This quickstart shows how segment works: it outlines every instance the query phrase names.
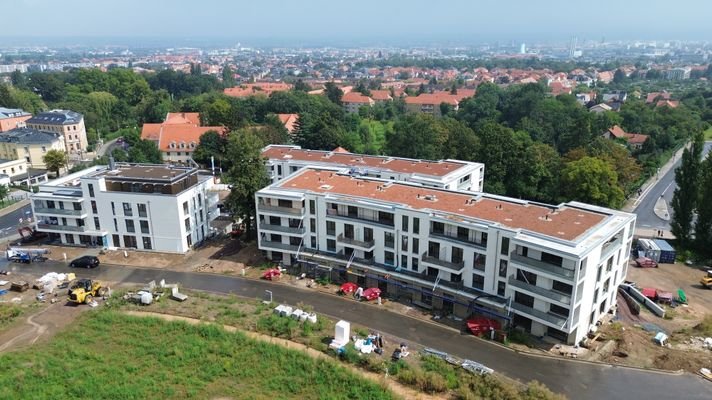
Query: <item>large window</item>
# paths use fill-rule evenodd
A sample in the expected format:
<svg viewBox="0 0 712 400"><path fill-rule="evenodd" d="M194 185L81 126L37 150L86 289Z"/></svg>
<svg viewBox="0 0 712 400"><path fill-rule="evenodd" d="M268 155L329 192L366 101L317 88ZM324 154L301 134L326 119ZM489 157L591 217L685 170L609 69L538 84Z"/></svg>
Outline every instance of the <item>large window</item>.
<svg viewBox="0 0 712 400"><path fill-rule="evenodd" d="M402 217L402 229L404 232L408 232L409 227L408 226L408 216L404 215Z"/></svg>
<svg viewBox="0 0 712 400"><path fill-rule="evenodd" d="M95 194L93 184L88 184L88 190L90 197L95 197Z"/></svg>
<svg viewBox="0 0 712 400"><path fill-rule="evenodd" d="M502 255L508 255L509 253L510 239L506 237L503 237L502 239L500 253Z"/></svg>
<svg viewBox="0 0 712 400"><path fill-rule="evenodd" d="M419 234L419 218L413 218L413 233L418 234Z"/></svg>
<svg viewBox="0 0 712 400"><path fill-rule="evenodd" d="M419 239L414 237L412 240L412 252L417 254L418 252L419 254Z"/></svg>
<svg viewBox="0 0 712 400"><path fill-rule="evenodd" d="M480 275L476 274L473 274L472 279L472 287L476 289L483 290L484 286L484 277Z"/></svg>
<svg viewBox="0 0 712 400"><path fill-rule="evenodd" d="M96 214L98 213L97 208L97 204L95 200L91 200L90 205L91 203L91 208L93 213Z"/></svg>
<svg viewBox="0 0 712 400"><path fill-rule="evenodd" d="M139 217L146 218L147 216L147 209L146 204L141 203L137 204L137 205Z"/></svg>
<svg viewBox="0 0 712 400"><path fill-rule="evenodd" d="M327 239L327 251L331 252L335 252L336 250L336 241L333 239Z"/></svg>
<svg viewBox="0 0 712 400"><path fill-rule="evenodd" d="M94 225L96 230L100 230L101 229L100 226L99 218L97 217L93 217Z"/></svg>
<svg viewBox="0 0 712 400"><path fill-rule="evenodd" d="M498 273L499 277L506 277L507 275L508 261L506 260L501 259L500 262L499 267L499 271Z"/></svg>
<svg viewBox="0 0 712 400"><path fill-rule="evenodd" d="M148 250L152 249L151 237L144 237L142 238L143 244L143 248Z"/></svg>
<svg viewBox="0 0 712 400"><path fill-rule="evenodd" d="M389 251L385 251L384 254L384 263L387 265L394 265L395 261L394 257L394 253Z"/></svg>
<svg viewBox="0 0 712 400"><path fill-rule="evenodd" d="M479 252L474 252L473 268L477 270L484 271L486 267L486 255L478 253Z"/></svg>
<svg viewBox="0 0 712 400"><path fill-rule="evenodd" d="M334 236L336 227L334 221L326 221L326 231L327 235Z"/></svg>
<svg viewBox="0 0 712 400"><path fill-rule="evenodd" d="M125 223L126 227L126 231L130 233L134 233L135 231L134 221L132 220L126 220Z"/></svg>
<svg viewBox="0 0 712 400"><path fill-rule="evenodd" d="M137 244L136 237L134 236L128 235L124 235L123 240L124 238L124 247L129 248L137 248Z"/></svg>
<svg viewBox="0 0 712 400"><path fill-rule="evenodd" d="M149 234L150 233L148 221L144 220L141 220L140 223L140 227L141 233L145 234Z"/></svg>
<svg viewBox="0 0 712 400"><path fill-rule="evenodd" d="M123 212L124 216L133 216L132 208L130 203L123 203Z"/></svg>
<svg viewBox="0 0 712 400"><path fill-rule="evenodd" d="M384 235L384 246L387 248L393 248L394 246L394 236L392 232L385 232Z"/></svg>

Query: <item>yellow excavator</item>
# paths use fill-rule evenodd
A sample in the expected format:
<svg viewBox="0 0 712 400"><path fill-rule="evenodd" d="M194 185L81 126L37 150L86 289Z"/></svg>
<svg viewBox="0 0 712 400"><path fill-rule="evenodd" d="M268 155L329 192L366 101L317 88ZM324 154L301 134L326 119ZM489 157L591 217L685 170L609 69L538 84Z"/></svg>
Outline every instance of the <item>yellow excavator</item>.
<svg viewBox="0 0 712 400"><path fill-rule="evenodd" d="M708 270L706 275L701 278L700 283L705 287L709 289L712 289L712 270Z"/></svg>
<svg viewBox="0 0 712 400"><path fill-rule="evenodd" d="M79 279L73 284L69 290L69 301L77 303L83 303L87 304L91 303L94 297L101 297L105 295L106 289L100 282L89 279Z"/></svg>

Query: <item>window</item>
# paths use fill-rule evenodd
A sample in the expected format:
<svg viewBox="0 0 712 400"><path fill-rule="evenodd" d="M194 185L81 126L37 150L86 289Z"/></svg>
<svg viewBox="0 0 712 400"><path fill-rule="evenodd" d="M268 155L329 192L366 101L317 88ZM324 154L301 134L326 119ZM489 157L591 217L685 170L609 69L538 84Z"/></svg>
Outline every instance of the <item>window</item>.
<svg viewBox="0 0 712 400"><path fill-rule="evenodd" d="M404 232L408 232L408 216L404 216L406 215L402 216L402 229Z"/></svg>
<svg viewBox="0 0 712 400"><path fill-rule="evenodd" d="M363 238L365 242L369 242L373 241L373 230L372 228L364 227L363 236Z"/></svg>
<svg viewBox="0 0 712 400"><path fill-rule="evenodd" d="M483 290L484 286L484 276L479 275L477 274L473 274L472 277L472 284L471 286L476 289Z"/></svg>
<svg viewBox="0 0 712 400"><path fill-rule="evenodd" d="M451 261L452 263L457 264L458 264L463 261L463 249L458 247L452 247Z"/></svg>
<svg viewBox="0 0 712 400"><path fill-rule="evenodd" d="M419 218L413 218L413 233L418 234L419 234Z"/></svg>
<svg viewBox="0 0 712 400"><path fill-rule="evenodd" d="M147 216L147 208L146 204L140 203L138 205L137 203L138 213L139 217L146 218Z"/></svg>
<svg viewBox="0 0 712 400"><path fill-rule="evenodd" d="M144 220L141 220L140 223L140 227L141 233L146 234L150 234L148 221Z"/></svg>
<svg viewBox="0 0 712 400"><path fill-rule="evenodd" d="M418 266L419 260L417 257L412 257L411 260L411 269L415 271L419 270L418 269Z"/></svg>
<svg viewBox="0 0 712 400"><path fill-rule="evenodd" d="M610 284L610 278L609 278L604 282L603 289L603 293L608 293Z"/></svg>
<svg viewBox="0 0 712 400"><path fill-rule="evenodd" d="M316 212L315 200L309 200L309 204L310 214L314 215Z"/></svg>
<svg viewBox="0 0 712 400"><path fill-rule="evenodd" d="M401 263L400 267L402 268L406 268L407 270L408 262L408 257L406 255L402 255L401 258Z"/></svg>
<svg viewBox="0 0 712 400"><path fill-rule="evenodd" d="M327 221L326 224L327 235L334 236L335 234L335 222L333 221Z"/></svg>
<svg viewBox="0 0 712 400"><path fill-rule="evenodd" d="M131 248L137 248L137 244L136 237L134 236L128 235L124 235L124 247Z"/></svg>
<svg viewBox="0 0 712 400"><path fill-rule="evenodd" d="M536 285L537 279L537 275L533 273L518 269L517 272L516 276L516 280L527 283L532 285Z"/></svg>
<svg viewBox="0 0 712 400"><path fill-rule="evenodd" d="M500 260L499 269L499 274L498 272L499 277L506 277L507 275L508 260Z"/></svg>
<svg viewBox="0 0 712 400"><path fill-rule="evenodd" d="M613 264L613 256L611 256L607 261L606 268L606 272L611 272Z"/></svg>
<svg viewBox="0 0 712 400"><path fill-rule="evenodd" d="M433 222L432 225L432 232L436 234L444 234L444 224L440 222Z"/></svg>
<svg viewBox="0 0 712 400"><path fill-rule="evenodd" d="M186 231L190 231L191 229L190 219L189 217L184 220L184 224Z"/></svg>
<svg viewBox="0 0 712 400"><path fill-rule="evenodd" d="M114 202L111 202L111 207L113 216L114 215L116 215L115 206Z"/></svg>
<svg viewBox="0 0 712 400"><path fill-rule="evenodd" d="M474 255L473 268L477 270L484 271L486 267L486 255L475 252Z"/></svg>
<svg viewBox="0 0 712 400"><path fill-rule="evenodd" d="M401 249L403 252L407 252L408 250L409 240L408 236L402 236L401 243Z"/></svg>
<svg viewBox="0 0 712 400"><path fill-rule="evenodd" d="M419 254L419 239L414 237L412 240L412 252L417 254L418 252Z"/></svg>
<svg viewBox="0 0 712 400"><path fill-rule="evenodd" d="M344 224L344 231L343 236L346 238L351 239L355 239L355 234L354 225L350 224Z"/></svg>
<svg viewBox="0 0 712 400"><path fill-rule="evenodd" d="M310 248L312 249L316 249L317 247L317 240L315 236L312 236L310 239L310 244L311 244Z"/></svg>
<svg viewBox="0 0 712 400"><path fill-rule="evenodd" d="M126 227L126 231L130 233L134 233L135 231L134 221L132 220L126 220L125 223Z"/></svg>
<svg viewBox="0 0 712 400"><path fill-rule="evenodd" d="M570 295L572 294L573 286L568 284L564 283L554 280L552 284L552 289L556 291Z"/></svg>
<svg viewBox="0 0 712 400"><path fill-rule="evenodd" d="M503 237L502 239L500 253L502 255L508 255L509 253L510 239L507 237Z"/></svg>
<svg viewBox="0 0 712 400"><path fill-rule="evenodd" d="M96 214L97 212L98 214L97 208L97 204L95 200L91 200L90 204L91 204L92 213Z"/></svg>
<svg viewBox="0 0 712 400"><path fill-rule="evenodd" d="M551 303L550 307L550 311L551 313L559 315L559 316L568 317L570 311L568 308L562 307Z"/></svg>
<svg viewBox="0 0 712 400"><path fill-rule="evenodd" d="M117 234L113 234L112 236L113 246L116 247L121 247L120 238L121 237Z"/></svg>
<svg viewBox="0 0 712 400"><path fill-rule="evenodd" d="M184 214L189 214L189 210L188 203L187 201L185 202L184 202L182 206Z"/></svg>
<svg viewBox="0 0 712 400"><path fill-rule="evenodd" d="M81 203L73 203L73 209L76 211L80 211L82 210L82 206Z"/></svg>
<svg viewBox="0 0 712 400"><path fill-rule="evenodd" d="M143 247L144 249L148 249L148 250L152 249L151 237L142 237Z"/></svg>
<svg viewBox="0 0 712 400"><path fill-rule="evenodd" d="M94 189L93 184L88 184L88 189L90 197L95 197Z"/></svg>
<svg viewBox="0 0 712 400"><path fill-rule="evenodd" d="M387 248L394 248L394 236L392 232L385 232L384 235L384 246Z"/></svg>
<svg viewBox="0 0 712 400"><path fill-rule="evenodd" d="M95 230L99 230L101 229L99 219L98 217L93 217L94 224L95 228Z"/></svg>
<svg viewBox="0 0 712 400"><path fill-rule="evenodd" d="M191 234L188 234L186 237L186 242L188 247L192 247L193 241L192 243L192 238Z"/></svg>
<svg viewBox="0 0 712 400"><path fill-rule="evenodd" d="M327 239L327 251L331 252L335 252L336 250L336 243L334 239Z"/></svg>
<svg viewBox="0 0 712 400"><path fill-rule="evenodd" d="M519 304L532 308L533 308L534 302L534 297L524 294L520 292L515 292L515 296L514 301Z"/></svg>
<svg viewBox="0 0 712 400"><path fill-rule="evenodd" d="M602 274L602 265L599 265L597 272L597 276L596 280L597 282L600 281Z"/></svg>
<svg viewBox="0 0 712 400"><path fill-rule="evenodd" d="M114 225L115 230L114 228L115 232L116 231L120 230L118 228L118 223L116 218L113 219Z"/></svg>
<svg viewBox="0 0 712 400"><path fill-rule="evenodd" d="M505 282L499 281L497 287L497 294L500 296L505 296L506 283Z"/></svg>
<svg viewBox="0 0 712 400"><path fill-rule="evenodd" d="M394 265L394 253L389 251L385 251L384 254L384 263L387 265Z"/></svg>
<svg viewBox="0 0 712 400"><path fill-rule="evenodd" d="M432 295L424 294L424 292L421 296L421 302L426 305L431 306L432 304Z"/></svg>
<svg viewBox="0 0 712 400"><path fill-rule="evenodd" d="M316 219L312 218L310 220L310 232L316 232Z"/></svg>
<svg viewBox="0 0 712 400"><path fill-rule="evenodd" d="M124 216L133 216L131 204L129 203L123 203L123 210Z"/></svg>

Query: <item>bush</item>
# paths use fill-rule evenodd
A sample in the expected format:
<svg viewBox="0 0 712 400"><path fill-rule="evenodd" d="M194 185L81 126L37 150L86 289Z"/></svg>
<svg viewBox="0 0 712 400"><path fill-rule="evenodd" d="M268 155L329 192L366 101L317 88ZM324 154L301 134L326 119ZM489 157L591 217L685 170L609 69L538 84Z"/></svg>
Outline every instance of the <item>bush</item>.
<svg viewBox="0 0 712 400"><path fill-rule="evenodd" d="M421 391L428 393L438 393L447 391L448 387L446 379L442 376L436 372L428 371L429 372L421 373L416 375L417 379L417 384Z"/></svg>
<svg viewBox="0 0 712 400"><path fill-rule="evenodd" d="M263 316L258 319L256 326L257 331L270 334L271 336L282 337L289 339L294 337L299 325L297 321L291 318L281 317L275 314L268 314L270 315Z"/></svg>

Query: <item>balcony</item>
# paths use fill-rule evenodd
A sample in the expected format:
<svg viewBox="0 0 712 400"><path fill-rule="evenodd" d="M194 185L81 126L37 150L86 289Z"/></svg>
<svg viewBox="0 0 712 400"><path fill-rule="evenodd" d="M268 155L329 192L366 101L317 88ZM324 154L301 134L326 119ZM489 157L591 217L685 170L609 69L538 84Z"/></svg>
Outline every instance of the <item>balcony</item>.
<svg viewBox="0 0 712 400"><path fill-rule="evenodd" d="M265 204L258 204L258 210L266 212L282 214L297 215L304 215L305 208L294 208L277 206Z"/></svg>
<svg viewBox="0 0 712 400"><path fill-rule="evenodd" d="M82 226L56 225L52 224L38 223L36 228L41 231L59 231L80 232L84 232L86 229L86 227Z"/></svg>
<svg viewBox="0 0 712 400"><path fill-rule="evenodd" d="M534 285L524 282L518 280L511 276L508 281L509 284L515 287L529 292L535 294L545 297L551 300L566 304L570 304L571 300L571 296L554 290L550 290Z"/></svg>
<svg viewBox="0 0 712 400"><path fill-rule="evenodd" d="M298 245L287 244L280 242L261 240L260 243L260 248L267 250L274 250L292 252L296 253L299 249Z"/></svg>
<svg viewBox="0 0 712 400"><path fill-rule="evenodd" d="M346 245L350 247L354 247L366 251L371 251L375 249L375 240L365 241L358 240L353 238L346 237L341 233L337 238L337 242Z"/></svg>
<svg viewBox="0 0 712 400"><path fill-rule="evenodd" d="M46 208L34 207L34 213L37 214L61 215L69 215L78 216L86 214L86 211L82 210L66 209Z"/></svg>
<svg viewBox="0 0 712 400"><path fill-rule="evenodd" d="M612 242L607 243L602 246L600 259L601 261L605 261L613 252L619 248L622 243L622 239L618 237L618 239Z"/></svg>
<svg viewBox="0 0 712 400"><path fill-rule="evenodd" d="M293 227L277 225L270 224L264 223L259 223L259 231L270 231L284 233L294 235L302 235L306 232L305 228L301 227Z"/></svg>
<svg viewBox="0 0 712 400"><path fill-rule="evenodd" d="M384 227L393 228L395 223L391 220L382 219L384 220L373 220L360 217L356 214L340 213L336 210L332 209L327 209L327 217L330 217L342 219L349 221L356 221L362 223L370 224L374 225L378 227Z"/></svg>
<svg viewBox="0 0 712 400"><path fill-rule="evenodd" d="M451 272L459 273L464 268L465 264L464 260L457 263L455 263L448 261L442 260L437 257L432 256L425 252L422 255L422 262L437 266L448 270Z"/></svg>
<svg viewBox="0 0 712 400"><path fill-rule="evenodd" d="M460 236L451 236L444 233L434 232L430 232L430 238L440 239L452 242L458 244L464 244L469 246L476 247L482 250L487 250L487 242L478 242L470 240L468 237Z"/></svg>
<svg viewBox="0 0 712 400"><path fill-rule="evenodd" d="M562 330L568 331L568 319L564 317L554 314L541 311L512 301L511 308L525 314L528 314L528 316L536 318L550 324L554 325L557 329Z"/></svg>
<svg viewBox="0 0 712 400"><path fill-rule="evenodd" d="M574 276L574 270L570 270L539 260L524 256L518 255L515 250L510 253L510 260L513 262L523 266L552 274L562 278L572 279Z"/></svg>

